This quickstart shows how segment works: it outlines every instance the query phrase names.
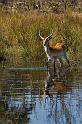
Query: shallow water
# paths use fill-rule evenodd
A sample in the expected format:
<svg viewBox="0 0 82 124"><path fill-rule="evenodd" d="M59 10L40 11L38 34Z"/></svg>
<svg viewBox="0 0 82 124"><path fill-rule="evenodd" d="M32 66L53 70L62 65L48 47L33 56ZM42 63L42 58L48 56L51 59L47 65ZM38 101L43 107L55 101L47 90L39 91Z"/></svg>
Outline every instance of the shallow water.
<svg viewBox="0 0 82 124"><path fill-rule="evenodd" d="M53 77L52 72L54 71L50 70L49 69L48 73L46 67L23 67L19 67L15 66L9 67L8 66L4 68L1 68L0 73L0 124L81 124L82 122L82 68L81 66L72 68L70 70L66 68L56 73L55 77Z"/></svg>

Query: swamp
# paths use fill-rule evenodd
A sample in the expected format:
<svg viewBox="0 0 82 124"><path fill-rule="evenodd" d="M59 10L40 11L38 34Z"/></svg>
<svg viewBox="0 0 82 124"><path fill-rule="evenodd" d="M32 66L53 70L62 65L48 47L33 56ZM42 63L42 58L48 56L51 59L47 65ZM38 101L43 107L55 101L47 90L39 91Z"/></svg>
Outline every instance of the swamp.
<svg viewBox="0 0 82 124"><path fill-rule="evenodd" d="M19 1L13 0L1 0L0 3L0 124L82 124L82 1L80 0L50 0L23 0L25 1L17 0ZM47 57L43 47L43 44L39 36L39 32L45 38L49 36L53 31L52 39L50 39L49 44L51 46L59 42L65 44L66 53L70 63L70 67L69 68L65 60L63 60L63 66L61 69L57 60L55 63L55 75L54 72L54 65L53 61L48 62L48 69L46 65L47 61Z"/></svg>

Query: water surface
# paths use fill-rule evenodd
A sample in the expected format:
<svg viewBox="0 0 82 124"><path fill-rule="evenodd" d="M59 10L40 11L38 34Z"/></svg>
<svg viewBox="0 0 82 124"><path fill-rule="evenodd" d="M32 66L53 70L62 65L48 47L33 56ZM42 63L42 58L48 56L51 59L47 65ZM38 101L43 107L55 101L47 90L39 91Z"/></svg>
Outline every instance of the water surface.
<svg viewBox="0 0 82 124"><path fill-rule="evenodd" d="M57 72L54 79L51 72L54 72L50 70L47 72L46 66L32 66L28 67L24 66L9 66L8 68L8 65L5 67L0 69L0 124L81 124L82 122L82 67L80 66L75 68L75 67L70 70L66 68L61 71L63 72Z"/></svg>

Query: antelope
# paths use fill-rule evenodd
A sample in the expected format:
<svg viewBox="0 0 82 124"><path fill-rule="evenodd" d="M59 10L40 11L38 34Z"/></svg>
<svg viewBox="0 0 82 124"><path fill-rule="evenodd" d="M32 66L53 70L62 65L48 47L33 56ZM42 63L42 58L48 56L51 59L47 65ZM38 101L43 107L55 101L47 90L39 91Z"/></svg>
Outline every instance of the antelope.
<svg viewBox="0 0 82 124"><path fill-rule="evenodd" d="M56 45L50 46L49 44L49 40L51 40L53 35L53 33L45 38L41 36L40 31L39 32L39 36L43 42L43 46L48 59L47 66L48 69L48 62L52 60L54 60L54 72L55 70L55 61L58 59L60 63L60 67L64 67L63 66L62 58L64 58L70 67L70 65L69 60L68 60L65 47L63 41L61 44L61 42L54 44Z"/></svg>

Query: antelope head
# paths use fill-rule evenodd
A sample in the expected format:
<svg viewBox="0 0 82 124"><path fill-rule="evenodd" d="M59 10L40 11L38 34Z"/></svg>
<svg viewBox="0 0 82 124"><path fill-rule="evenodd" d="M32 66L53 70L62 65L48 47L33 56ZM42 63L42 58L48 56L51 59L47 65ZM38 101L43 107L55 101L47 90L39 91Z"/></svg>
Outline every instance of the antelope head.
<svg viewBox="0 0 82 124"><path fill-rule="evenodd" d="M52 38L53 33L45 38L41 36L40 31L39 30L39 35L41 39L43 42L43 46L45 46L49 44L48 40L49 42L50 38L51 40Z"/></svg>

